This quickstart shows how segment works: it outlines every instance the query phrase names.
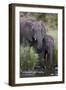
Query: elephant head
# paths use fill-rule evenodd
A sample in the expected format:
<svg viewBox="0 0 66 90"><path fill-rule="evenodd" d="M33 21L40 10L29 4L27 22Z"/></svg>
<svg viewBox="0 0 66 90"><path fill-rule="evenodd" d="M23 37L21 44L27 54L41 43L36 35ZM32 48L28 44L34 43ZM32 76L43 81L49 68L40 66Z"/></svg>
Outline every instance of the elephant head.
<svg viewBox="0 0 66 90"><path fill-rule="evenodd" d="M32 19L28 18L30 19L25 18L25 20L23 19L21 20L20 27L20 40L24 38L25 39L28 41L32 42L33 40L36 41L36 45L37 49L41 49L42 47L42 43L43 39L45 36L46 32L44 24L42 21L38 21L34 19L30 18ZM25 41L25 40L24 39L24 41Z"/></svg>
<svg viewBox="0 0 66 90"><path fill-rule="evenodd" d="M44 24L42 21L37 21L33 23L32 27L33 33L33 37L35 41L36 39L37 43L37 49L40 50L42 49L42 46L43 40L46 34L46 32Z"/></svg>

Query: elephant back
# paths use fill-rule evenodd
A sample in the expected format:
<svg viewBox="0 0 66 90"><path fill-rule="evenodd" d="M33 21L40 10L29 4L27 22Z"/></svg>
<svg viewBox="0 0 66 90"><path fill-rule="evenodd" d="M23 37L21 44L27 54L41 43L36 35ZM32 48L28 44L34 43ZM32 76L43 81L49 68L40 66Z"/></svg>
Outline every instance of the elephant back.
<svg viewBox="0 0 66 90"><path fill-rule="evenodd" d="M20 23L24 23L28 21L32 21L32 22L37 20L35 19L37 18L28 16L24 16L20 18Z"/></svg>
<svg viewBox="0 0 66 90"><path fill-rule="evenodd" d="M52 36L48 35L45 36L46 43L47 45L46 44L47 47L52 46L50 47L54 46L54 40Z"/></svg>

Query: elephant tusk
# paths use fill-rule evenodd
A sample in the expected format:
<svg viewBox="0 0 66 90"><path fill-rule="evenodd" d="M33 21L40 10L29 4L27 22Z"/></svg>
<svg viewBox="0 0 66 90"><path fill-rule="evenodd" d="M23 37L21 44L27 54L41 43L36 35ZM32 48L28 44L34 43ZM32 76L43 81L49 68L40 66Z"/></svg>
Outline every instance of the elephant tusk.
<svg viewBox="0 0 66 90"><path fill-rule="evenodd" d="M36 41L36 38L35 39Z"/></svg>

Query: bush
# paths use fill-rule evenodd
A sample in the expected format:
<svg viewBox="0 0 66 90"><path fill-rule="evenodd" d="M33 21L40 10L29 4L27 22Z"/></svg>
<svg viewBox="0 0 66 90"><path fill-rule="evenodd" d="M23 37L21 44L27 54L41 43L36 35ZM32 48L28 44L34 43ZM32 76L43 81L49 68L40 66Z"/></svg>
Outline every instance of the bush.
<svg viewBox="0 0 66 90"><path fill-rule="evenodd" d="M25 46L21 45L20 48L20 68L22 71L25 70L33 70L35 66L37 63L38 58L38 54L35 52L34 48L29 46L30 45Z"/></svg>

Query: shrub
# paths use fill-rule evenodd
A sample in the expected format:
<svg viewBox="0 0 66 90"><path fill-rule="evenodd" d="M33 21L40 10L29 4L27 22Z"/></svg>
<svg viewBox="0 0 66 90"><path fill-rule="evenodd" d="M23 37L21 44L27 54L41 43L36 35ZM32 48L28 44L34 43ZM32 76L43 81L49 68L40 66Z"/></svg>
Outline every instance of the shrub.
<svg viewBox="0 0 66 90"><path fill-rule="evenodd" d="M35 52L34 48L29 46L30 45L25 46L21 45L20 48L20 69L23 70L33 70L35 66L37 63L38 58L38 54Z"/></svg>

